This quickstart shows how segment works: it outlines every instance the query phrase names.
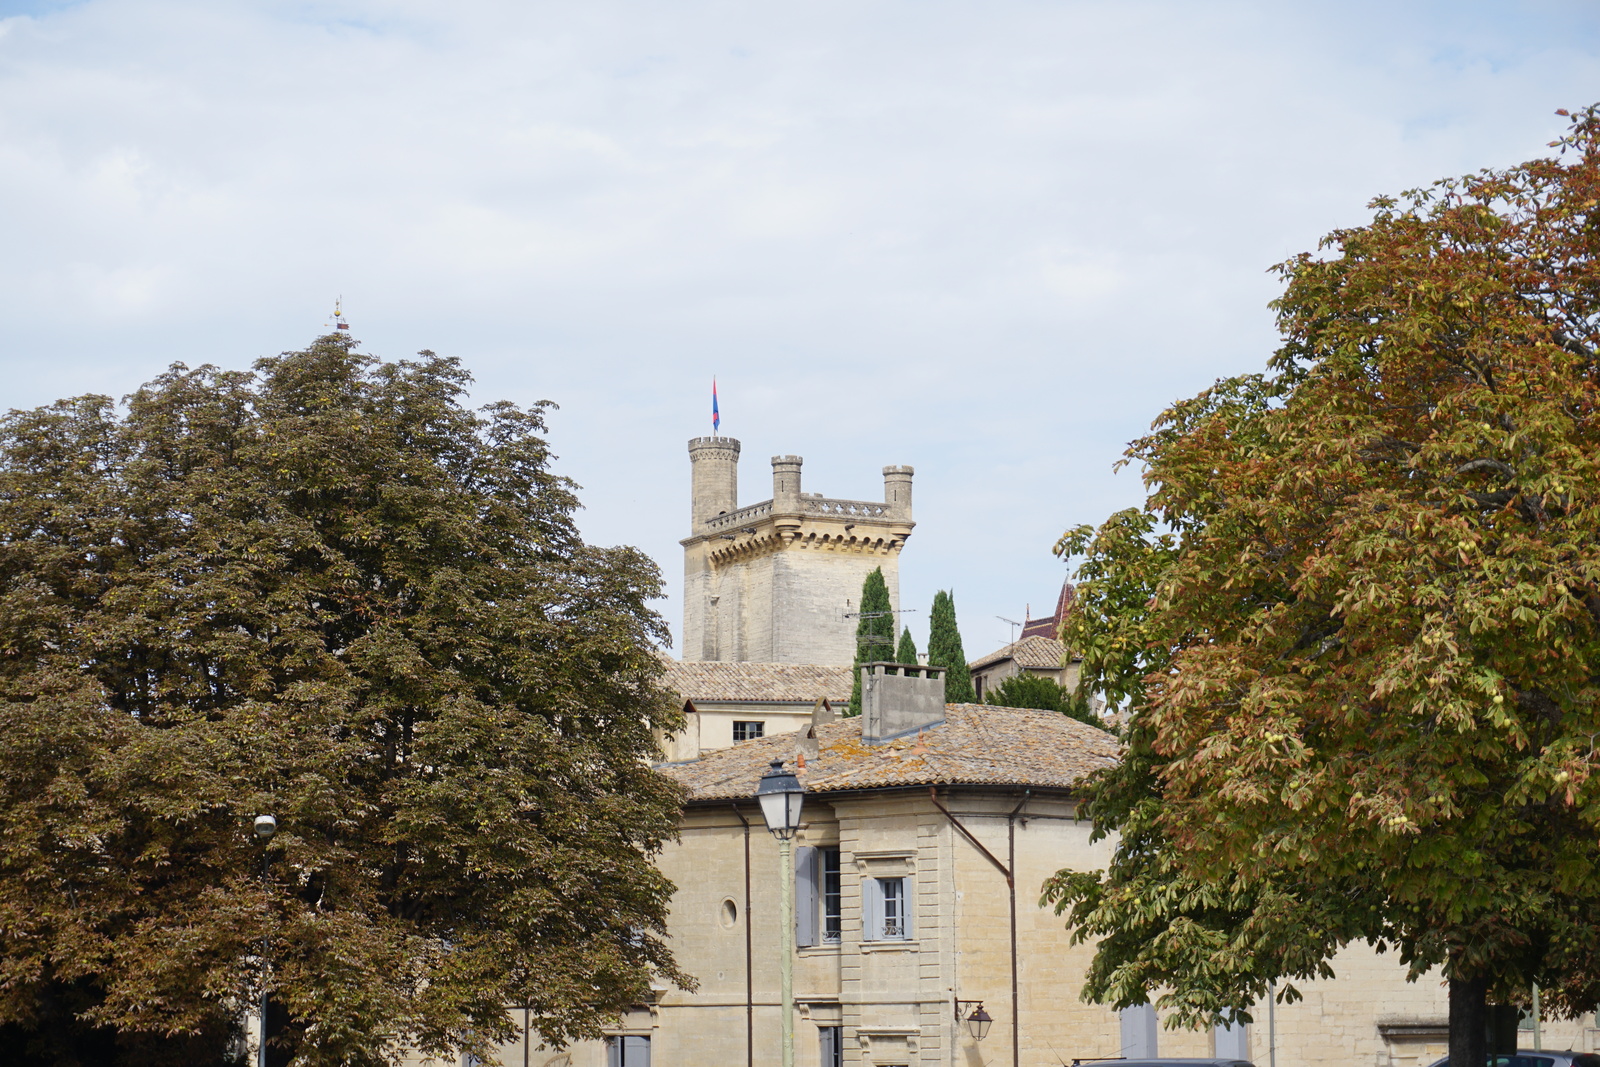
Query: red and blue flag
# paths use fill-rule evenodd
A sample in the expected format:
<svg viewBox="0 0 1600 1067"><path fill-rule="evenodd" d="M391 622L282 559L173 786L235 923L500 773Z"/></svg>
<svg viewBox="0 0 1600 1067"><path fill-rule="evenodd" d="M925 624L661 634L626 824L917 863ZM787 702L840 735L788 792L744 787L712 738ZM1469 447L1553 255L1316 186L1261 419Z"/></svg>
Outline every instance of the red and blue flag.
<svg viewBox="0 0 1600 1067"><path fill-rule="evenodd" d="M712 417L714 434L720 429L720 417L718 404L716 380L714 376L713 380L712 403Z"/></svg>

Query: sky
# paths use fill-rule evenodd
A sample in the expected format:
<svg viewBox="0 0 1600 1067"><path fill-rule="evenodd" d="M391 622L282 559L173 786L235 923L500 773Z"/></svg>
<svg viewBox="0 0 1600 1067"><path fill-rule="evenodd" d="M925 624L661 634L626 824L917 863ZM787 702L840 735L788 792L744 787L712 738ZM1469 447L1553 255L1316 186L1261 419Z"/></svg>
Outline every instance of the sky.
<svg viewBox="0 0 1600 1067"><path fill-rule="evenodd" d="M1113 465L1164 407L1226 375L1260 369L1275 347L1272 266L1367 218L1371 197L1543 155L1566 123L1554 111L1600 101L1600 5L1589 2L1113 0L783 0L541 3L536 0L0 0L0 407L30 407L84 392L122 396L175 361L239 368L322 334L337 298L365 351L394 360L425 348L460 358L475 376L474 400L556 401L549 432L560 470L582 484L580 525L591 542L638 545L660 562L670 595L659 606L677 630L689 476L685 440L709 432L710 381L718 379L724 433L742 440L741 505L770 497L770 455L802 454L806 492L880 500L883 465L914 465L917 527L900 561L904 616L922 648L933 592L953 589L969 657L1004 645L1024 613L1049 614L1068 568L1050 553L1060 532L1143 500L1139 471Z"/></svg>

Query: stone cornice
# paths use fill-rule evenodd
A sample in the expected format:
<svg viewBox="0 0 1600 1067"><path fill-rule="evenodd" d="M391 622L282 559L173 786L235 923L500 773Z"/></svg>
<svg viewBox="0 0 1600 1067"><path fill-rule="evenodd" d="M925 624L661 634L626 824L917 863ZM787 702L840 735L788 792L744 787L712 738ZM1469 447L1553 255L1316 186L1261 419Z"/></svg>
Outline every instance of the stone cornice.
<svg viewBox="0 0 1600 1067"><path fill-rule="evenodd" d="M916 523L888 515L871 517L834 513L773 513L769 501L717 517L719 525L680 541L685 548L704 544L708 558L720 563L747 559L786 549L800 549L861 554L886 554L902 550Z"/></svg>

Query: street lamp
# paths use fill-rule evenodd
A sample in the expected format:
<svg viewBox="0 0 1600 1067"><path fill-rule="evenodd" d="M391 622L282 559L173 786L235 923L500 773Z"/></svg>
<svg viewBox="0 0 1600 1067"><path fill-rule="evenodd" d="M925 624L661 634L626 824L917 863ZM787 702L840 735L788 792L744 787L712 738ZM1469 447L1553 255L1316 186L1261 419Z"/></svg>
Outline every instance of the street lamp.
<svg viewBox="0 0 1600 1067"><path fill-rule="evenodd" d="M794 918L792 840L799 827L804 794L804 789L793 773L785 770L781 760L774 760L760 781L756 794L768 829L779 840L780 852L779 880L781 889L780 937L783 947L781 959L782 1067L794 1067L793 988Z"/></svg>
<svg viewBox="0 0 1600 1067"><path fill-rule="evenodd" d="M262 951L262 987L260 999L260 1038L258 1048L258 1067L267 1067L268 1003L267 988L270 974L269 943L264 932ZM262 814L255 817L253 823L254 834L263 847L262 858L262 883L264 891L268 889L268 855L266 848L278 828L274 816Z"/></svg>
<svg viewBox="0 0 1600 1067"><path fill-rule="evenodd" d="M969 1031L975 1040L981 1041L986 1037L992 1024L992 1017L985 1011L982 1000L969 1000L955 999L954 1004L954 1012L957 1023L966 1020ZM969 1008L963 1006L976 1006Z"/></svg>

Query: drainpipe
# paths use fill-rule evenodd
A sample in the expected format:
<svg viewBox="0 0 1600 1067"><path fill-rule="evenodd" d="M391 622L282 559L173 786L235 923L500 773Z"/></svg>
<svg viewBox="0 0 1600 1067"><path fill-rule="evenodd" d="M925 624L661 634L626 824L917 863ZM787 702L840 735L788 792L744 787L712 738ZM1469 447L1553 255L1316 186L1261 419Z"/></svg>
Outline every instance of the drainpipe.
<svg viewBox="0 0 1600 1067"><path fill-rule="evenodd" d="M742 814L736 804L731 804L732 809L743 826L744 848L744 917L746 957L745 961L746 981L747 1051L747 1067L754 1067L753 977L752 964L753 957L752 926L749 912L751 899L751 878L750 823Z"/></svg>
<svg viewBox="0 0 1600 1067"><path fill-rule="evenodd" d="M1017 943L1017 911L1014 873L1016 869L1015 838L1015 822L1018 814L1028 801L1032 790L1025 790L1022 800L1007 816L1008 828L1009 864L1008 883L1010 922L1010 942L1013 1067L1019 1067L1020 1061L1019 996Z"/></svg>
<svg viewBox="0 0 1600 1067"><path fill-rule="evenodd" d="M1020 1067L1020 1044L1018 990L1017 922L1014 876L1015 864L1015 818L1031 797L1031 789L1025 790L1021 802L1007 815L1010 864L1002 864L954 815L939 799L935 787L930 786L929 791L933 804L944 814L952 825L1005 877L1008 887L1012 1021L1012 1067Z"/></svg>

